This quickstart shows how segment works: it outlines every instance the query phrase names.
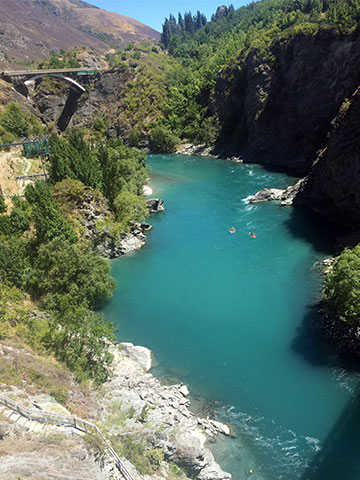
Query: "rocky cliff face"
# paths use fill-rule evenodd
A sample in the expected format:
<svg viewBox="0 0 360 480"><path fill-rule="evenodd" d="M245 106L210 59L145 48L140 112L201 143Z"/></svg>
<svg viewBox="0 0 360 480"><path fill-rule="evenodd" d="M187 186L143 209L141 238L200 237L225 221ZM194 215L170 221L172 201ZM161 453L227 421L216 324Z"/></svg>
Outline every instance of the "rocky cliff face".
<svg viewBox="0 0 360 480"><path fill-rule="evenodd" d="M326 216L355 230L360 230L360 192L359 188L360 182L360 86L352 96L343 103L336 118L333 120L327 147L320 152L312 169L295 200L295 203L305 205Z"/></svg>
<svg viewBox="0 0 360 480"><path fill-rule="evenodd" d="M292 39L279 41L270 48L269 60L259 57L253 52L243 62L240 70L237 64L233 70L224 71L218 78L212 108L223 124L222 144L244 154L245 160L280 165L293 168L302 173L308 172L318 150L324 147L332 119L335 117L344 98L349 97L360 83L360 71L354 67L360 61L360 40L358 34L345 36L326 31L314 36L299 34Z"/></svg>

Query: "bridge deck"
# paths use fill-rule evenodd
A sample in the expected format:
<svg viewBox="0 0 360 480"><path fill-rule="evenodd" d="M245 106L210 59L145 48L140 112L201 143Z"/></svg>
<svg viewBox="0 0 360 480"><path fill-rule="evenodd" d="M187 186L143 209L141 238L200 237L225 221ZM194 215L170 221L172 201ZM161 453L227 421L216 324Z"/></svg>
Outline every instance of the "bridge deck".
<svg viewBox="0 0 360 480"><path fill-rule="evenodd" d="M9 76L31 76L45 74L52 74L73 73L87 75L94 75L97 69L77 68L66 68L64 69L58 69L30 70L2 71L1 74Z"/></svg>

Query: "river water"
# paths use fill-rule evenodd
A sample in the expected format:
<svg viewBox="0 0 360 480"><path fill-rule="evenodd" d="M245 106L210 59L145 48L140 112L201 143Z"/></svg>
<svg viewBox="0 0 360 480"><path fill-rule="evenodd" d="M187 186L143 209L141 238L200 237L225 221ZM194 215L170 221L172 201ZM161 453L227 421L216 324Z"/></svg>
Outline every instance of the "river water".
<svg viewBox="0 0 360 480"><path fill-rule="evenodd" d="M149 235L147 245L140 251L112 262L112 274L118 282L113 299L103 308L103 312L119 329L118 338L151 348L159 365L157 374L175 378L187 384L194 396L201 396L211 404L218 419L231 424L238 437L219 441L213 450L223 469L232 473L234 479L279 480L359 480L360 410L358 396L360 377L356 372L343 368L315 330L317 317L311 306L320 296L321 278L316 262L330 255L336 231L322 219L306 210L280 206L274 202L250 205L245 198L264 187L285 187L295 180L287 175L271 172L258 165L233 164L227 161L174 155L149 155L148 162L152 168L151 183L155 195L165 199L166 211L152 216L153 231ZM237 230L232 234L228 231L232 226ZM255 233L257 238L251 238L249 232Z"/></svg>

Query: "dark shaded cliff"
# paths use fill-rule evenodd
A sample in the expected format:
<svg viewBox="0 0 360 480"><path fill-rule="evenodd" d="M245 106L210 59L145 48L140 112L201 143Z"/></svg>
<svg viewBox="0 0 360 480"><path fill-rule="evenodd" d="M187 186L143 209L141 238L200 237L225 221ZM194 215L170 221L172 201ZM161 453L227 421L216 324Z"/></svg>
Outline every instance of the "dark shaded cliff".
<svg viewBox="0 0 360 480"><path fill-rule="evenodd" d="M308 173L318 150L324 147L331 122L336 115L343 100L351 95L360 83L360 70L356 67L360 61L360 45L359 32L349 35L340 35L327 30L314 35L298 34L290 40L281 40L274 43L267 54L268 60L253 52L245 59L231 69L224 70L218 77L212 105L213 111L219 118L222 125L219 147L230 148L243 154L246 161L269 163L292 168L303 174Z"/></svg>
<svg viewBox="0 0 360 480"><path fill-rule="evenodd" d="M298 204L305 205L337 222L345 225L354 230L360 230L360 95L360 86L351 97L343 102L338 114L333 122L327 146L318 156L311 172L303 183L302 188L294 202Z"/></svg>

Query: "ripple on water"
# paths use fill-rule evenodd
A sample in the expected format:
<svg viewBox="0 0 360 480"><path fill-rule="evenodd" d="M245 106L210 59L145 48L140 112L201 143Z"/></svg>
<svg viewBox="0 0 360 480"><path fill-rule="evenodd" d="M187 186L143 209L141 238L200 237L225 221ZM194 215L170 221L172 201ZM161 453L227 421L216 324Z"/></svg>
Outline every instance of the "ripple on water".
<svg viewBox="0 0 360 480"><path fill-rule="evenodd" d="M267 419L263 416L259 416L237 411L234 406L224 406L217 410L217 418L221 421L232 425L239 436L229 442L233 442L232 449L228 447L223 450L227 458L220 458L220 463L231 470L231 456L229 457L231 450L235 463L239 463L238 453L244 457L243 461L248 464L243 468L243 477L238 477L237 480L247 479L249 461L244 460L248 455L253 456L256 466L256 480L260 479L295 480L300 479L308 465L309 459L322 449L320 440L311 436L298 435L292 430L279 425L273 420Z"/></svg>

